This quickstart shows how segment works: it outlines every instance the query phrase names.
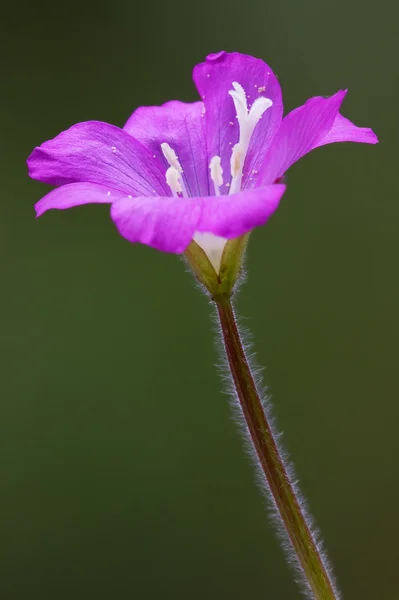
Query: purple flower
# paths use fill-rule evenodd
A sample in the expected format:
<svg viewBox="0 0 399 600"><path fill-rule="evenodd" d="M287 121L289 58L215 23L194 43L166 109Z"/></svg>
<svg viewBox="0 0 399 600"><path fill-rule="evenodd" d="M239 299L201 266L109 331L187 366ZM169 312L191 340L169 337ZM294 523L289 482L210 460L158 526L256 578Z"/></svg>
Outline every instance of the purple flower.
<svg viewBox="0 0 399 600"><path fill-rule="evenodd" d="M29 174L33 178L58 187L49 193L36 204L37 217L52 208L63 209L87 203L111 203L111 216L121 235L131 242L140 242L166 252L183 253L193 239L206 251L217 271L226 240L237 237L265 223L277 207L286 187L279 182L289 166L318 146L343 141L374 143L378 141L371 129L358 127L338 113L346 91L339 91L330 98L314 97L284 117L281 89L277 79L269 67L263 61L243 54L221 52L207 57L206 62L196 65L193 76L202 101L191 103L169 102L159 107L141 107L136 110L122 129L106 123L94 121L79 123L34 150L28 159Z"/></svg>

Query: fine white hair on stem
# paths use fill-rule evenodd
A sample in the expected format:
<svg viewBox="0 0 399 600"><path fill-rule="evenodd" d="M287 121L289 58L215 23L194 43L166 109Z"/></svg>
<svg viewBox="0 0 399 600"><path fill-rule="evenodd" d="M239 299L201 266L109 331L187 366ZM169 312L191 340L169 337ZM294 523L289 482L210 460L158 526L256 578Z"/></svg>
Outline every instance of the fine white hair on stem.
<svg viewBox="0 0 399 600"><path fill-rule="evenodd" d="M243 436L246 451L256 468L256 481L267 502L268 512L277 531L277 535L286 555L296 574L296 579L305 595L314 600L315 596L308 581L294 548L262 468L247 425L231 373L222 331L217 312L215 309L213 319L217 332L216 340L220 358L218 366L227 393L230 399L234 419L238 426ZM255 355L252 349L252 342L250 334L237 324L243 346L245 356L251 371L260 400L286 473L316 548L322 565L329 579L336 598L339 599L339 594L323 546L319 532L315 527L299 488L298 481L295 476L293 466L281 443L281 434L277 430L267 389L262 382L262 369L255 364Z"/></svg>

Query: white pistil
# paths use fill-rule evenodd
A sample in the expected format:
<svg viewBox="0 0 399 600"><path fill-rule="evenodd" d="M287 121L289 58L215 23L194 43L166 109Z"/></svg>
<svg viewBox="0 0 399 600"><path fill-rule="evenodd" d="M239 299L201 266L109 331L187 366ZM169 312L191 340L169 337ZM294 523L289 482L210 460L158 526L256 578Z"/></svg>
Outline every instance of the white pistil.
<svg viewBox="0 0 399 600"><path fill-rule="evenodd" d="M218 156L214 156L211 160L209 167L210 169L210 173L211 179L214 184L215 195L220 196L220 188L223 184L223 170L221 166L221 158Z"/></svg>
<svg viewBox="0 0 399 600"><path fill-rule="evenodd" d="M260 97L255 100L250 110L248 110L247 97L244 89L238 82L233 82L232 85L234 89L229 91L235 106L239 128L239 141L234 146L232 150L231 165L231 173L232 179L229 194L240 192L243 173L244 162L247 154L251 137L257 124L266 110L273 104L272 100L264 97Z"/></svg>
<svg viewBox="0 0 399 600"><path fill-rule="evenodd" d="M257 124L266 110L271 107L273 103L270 99L263 97L259 97L253 103L249 112L248 117L249 124L251 128L251 136Z"/></svg>
<svg viewBox="0 0 399 600"><path fill-rule="evenodd" d="M166 172L166 181L171 190L174 197L177 197L178 193L182 193L182 188L181 186L179 172L174 166L170 166Z"/></svg>
<svg viewBox="0 0 399 600"><path fill-rule="evenodd" d="M234 89L229 91L229 93L233 99L236 110L236 115L240 125L246 121L248 113L247 99L245 91L243 87L238 83L233 81L232 85Z"/></svg>

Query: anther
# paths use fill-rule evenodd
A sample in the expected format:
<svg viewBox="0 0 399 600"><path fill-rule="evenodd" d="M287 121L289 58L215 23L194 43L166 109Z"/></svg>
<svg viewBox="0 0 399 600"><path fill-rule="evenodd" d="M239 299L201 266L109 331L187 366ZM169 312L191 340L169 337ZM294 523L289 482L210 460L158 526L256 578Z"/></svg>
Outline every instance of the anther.
<svg viewBox="0 0 399 600"><path fill-rule="evenodd" d="M209 167L210 169L210 175L212 180L214 184L215 192L216 195L220 195L219 187L223 185L223 170L221 166L221 158L218 156L214 156L211 160Z"/></svg>
<svg viewBox="0 0 399 600"><path fill-rule="evenodd" d="M243 164L243 152L240 143L234 145L232 150L232 154L230 162L231 170L231 174L233 178L238 176L242 170Z"/></svg>
<svg viewBox="0 0 399 600"><path fill-rule="evenodd" d="M166 181L172 192L173 196L177 197L177 194L182 192L182 188L180 182L179 173L177 169L173 166L171 166L167 169L166 174Z"/></svg>

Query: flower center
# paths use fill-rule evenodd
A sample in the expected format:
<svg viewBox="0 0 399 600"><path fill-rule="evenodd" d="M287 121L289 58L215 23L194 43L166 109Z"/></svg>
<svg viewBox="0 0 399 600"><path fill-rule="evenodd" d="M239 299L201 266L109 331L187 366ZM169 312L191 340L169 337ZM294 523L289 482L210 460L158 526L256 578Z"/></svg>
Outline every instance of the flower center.
<svg viewBox="0 0 399 600"><path fill-rule="evenodd" d="M233 147L230 161L231 181L229 185L229 194L240 193L242 182L244 162L247 155L251 139L256 126L266 110L272 106L272 100L261 96L255 100L250 109L248 109L247 98L244 88L238 82L233 82L231 86L235 89L228 91L233 100L239 127L239 140ZM164 156L169 166L165 174L167 183L174 197L179 197L189 198L183 175L183 169L175 152L168 143L164 142L161 147ZM193 239L200 245L207 255L216 272L219 272L223 252L227 239L205 232L196 232ZM220 189L223 184L223 170L221 164L221 156L212 156L209 166L210 172L210 178L213 184L215 196L220 196Z"/></svg>

